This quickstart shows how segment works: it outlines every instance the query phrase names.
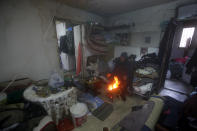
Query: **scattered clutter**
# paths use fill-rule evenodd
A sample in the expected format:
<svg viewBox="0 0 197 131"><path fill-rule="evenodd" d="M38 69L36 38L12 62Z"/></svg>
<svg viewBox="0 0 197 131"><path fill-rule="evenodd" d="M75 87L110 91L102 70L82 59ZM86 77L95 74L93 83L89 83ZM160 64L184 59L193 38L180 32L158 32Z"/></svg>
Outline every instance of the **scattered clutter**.
<svg viewBox="0 0 197 131"><path fill-rule="evenodd" d="M24 127L24 126L29 128L29 130L37 131L42 130L44 131L49 129L53 131L59 130L60 131L70 131L74 129L83 125L87 120L88 114L92 114L100 120L104 121L113 111L113 105L104 101L100 98L89 93L84 92L84 85L76 79L64 78L64 79L57 73L53 73L50 78L48 82L44 80L43 81L33 82L25 87L20 96L24 98L20 100L21 103L7 104L8 100L7 99L7 93L2 92L0 97L2 107L0 109L1 117L0 121L2 121L3 125L0 125L0 129L20 129ZM101 81L97 78L92 80L87 80L86 84L88 84L90 89L89 91L94 90L92 87L96 86L96 83ZM11 121L13 117L15 121ZM27 118L28 122L24 122ZM28 126L31 122L31 127ZM8 111L13 108L14 110ZM15 119L16 116L19 119Z"/></svg>
<svg viewBox="0 0 197 131"><path fill-rule="evenodd" d="M54 131L58 130L56 128L56 124L55 124L50 116L45 116L45 117L41 119L37 127L34 128L33 131L38 131L43 130L41 131L46 131L50 130Z"/></svg>
<svg viewBox="0 0 197 131"><path fill-rule="evenodd" d="M147 94L146 93L151 91L153 84L152 83L148 83L148 84L137 87L134 87L134 89L137 93L141 93L143 95Z"/></svg>
<svg viewBox="0 0 197 131"><path fill-rule="evenodd" d="M69 114L69 109L72 105L76 103L77 101L76 91L75 91L74 87L70 88L70 89L59 92L55 94L49 94L49 95L44 97L37 95L33 88L37 88L33 85L29 87L24 91L24 98L29 101L38 103L42 105L43 107L53 119L57 124L58 122L58 121L64 117L64 116ZM44 88L43 86L42 88Z"/></svg>
<svg viewBox="0 0 197 131"><path fill-rule="evenodd" d="M87 45L90 50L91 51L95 53L93 54L107 54L107 45L112 44L121 45L125 46L128 45L130 37L130 25L125 25L115 26L107 27L100 25L93 24L91 25L86 26L86 34Z"/></svg>
<svg viewBox="0 0 197 131"><path fill-rule="evenodd" d="M64 81L62 77L57 73L52 73L50 77L48 85L51 87L55 88L60 87L64 85Z"/></svg>
<svg viewBox="0 0 197 131"><path fill-rule="evenodd" d="M118 123L112 128L112 131L144 131L148 130L153 131L158 119L161 112L162 107L163 109L164 101L159 97L154 97L154 96L150 98L144 105L132 107L132 111L126 116ZM131 123L132 121L132 125Z"/></svg>
<svg viewBox="0 0 197 131"><path fill-rule="evenodd" d="M65 118L61 121L60 121L57 127L58 129L58 131L70 131L74 129L74 126L72 121L66 118Z"/></svg>
<svg viewBox="0 0 197 131"><path fill-rule="evenodd" d="M52 126L48 124L46 124L51 122L53 128L54 127L56 129L56 126L53 126L54 125L55 125L51 118L52 117L47 117L47 121L46 122L45 116L47 116L47 112L39 105L32 103L28 102L22 102L24 103L8 104L5 105L0 107L0 122L1 120L0 129L3 130L13 130L20 131L25 129L28 131L33 131L31 130L39 131L38 129L45 127L46 130L48 128L46 127L50 127ZM39 125L37 128L36 126L39 124ZM51 130L54 131L56 131L55 130ZM45 120L42 120L43 119Z"/></svg>
<svg viewBox="0 0 197 131"><path fill-rule="evenodd" d="M92 114L100 120L104 121L104 120L108 118L113 111L113 105L109 103L106 102L104 103L92 112Z"/></svg>
<svg viewBox="0 0 197 131"><path fill-rule="evenodd" d="M105 0L101 1L97 0L46 0L40 1L26 0L10 1L3 0L0 5L1 13L0 26L0 36L1 62L0 71L1 75L0 80L0 131L197 131L197 14L197 4L194 4L194 0Z"/></svg>
<svg viewBox="0 0 197 131"><path fill-rule="evenodd" d="M154 53L150 54L147 54L143 56L142 57L139 61L136 61L136 68L137 68L135 72L135 79L133 81L134 92L139 95L147 99L148 99L153 92L157 85L157 81L159 77L159 71L160 64L157 55Z"/></svg>
<svg viewBox="0 0 197 131"><path fill-rule="evenodd" d="M75 127L79 127L80 126L87 121L87 119L88 109L86 105L82 103L76 103L76 104L71 106L70 109L70 110L72 117L73 122Z"/></svg>
<svg viewBox="0 0 197 131"><path fill-rule="evenodd" d="M85 104L89 107L88 108L91 112L98 108L99 107L104 103L104 101L98 97L95 97L88 93L83 93L78 96L78 101L85 103L87 103Z"/></svg>

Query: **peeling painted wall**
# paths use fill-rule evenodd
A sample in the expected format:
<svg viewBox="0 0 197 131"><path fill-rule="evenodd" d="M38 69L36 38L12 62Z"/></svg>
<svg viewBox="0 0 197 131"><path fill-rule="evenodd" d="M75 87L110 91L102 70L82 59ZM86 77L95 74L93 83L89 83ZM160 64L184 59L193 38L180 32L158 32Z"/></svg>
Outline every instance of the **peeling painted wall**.
<svg viewBox="0 0 197 131"><path fill-rule="evenodd" d="M66 3L65 4L70 6L73 7L78 8L92 12L99 15L108 17L112 15L115 15L123 13L130 11L134 11L135 10L144 8L148 7L165 3L173 1L176 1L174 0L56 0L59 1L62 3Z"/></svg>
<svg viewBox="0 0 197 131"><path fill-rule="evenodd" d="M159 44L163 34L161 31L161 23L164 22L168 21L173 17L175 16L175 11L177 6L178 7L179 5L186 4L196 2L196 0L180 0L178 1L169 3L151 7L126 13L121 15L111 17L105 20L105 24L106 22L109 26L110 25L129 24L132 25L131 30L131 39L129 43L131 47L149 47L158 48L159 46ZM150 44L146 43L145 40L146 37L151 37L151 41ZM115 48L119 48L115 50L120 52L124 51L123 48L117 47ZM120 54L116 52L115 52L115 54Z"/></svg>
<svg viewBox="0 0 197 131"><path fill-rule="evenodd" d="M37 0L0 0L0 17L1 15L0 24L0 75L0 81L10 80L14 75L18 74L28 74L29 77L34 80L38 80L48 78L50 74L53 70L61 71L59 67L59 60L57 50L57 43L55 31L55 27L52 21L53 16L61 18L70 19L82 22L91 21L97 21L102 23L103 19L96 15L77 9L76 9L63 5L57 3L52 0L47 0L43 1Z"/></svg>
<svg viewBox="0 0 197 131"><path fill-rule="evenodd" d="M161 28L160 26L162 22L169 21L175 15L175 11L176 7L185 3L189 3L196 2L196 0L180 0L178 1L169 3L151 7L126 13L121 15L115 16L108 19L108 20L109 21L104 23L108 23L111 25L128 24L133 25L131 28L131 38L130 45L133 46L142 47L140 46L149 47L158 47L161 37L160 38L161 32ZM146 44L144 38L147 36L151 36L151 44Z"/></svg>

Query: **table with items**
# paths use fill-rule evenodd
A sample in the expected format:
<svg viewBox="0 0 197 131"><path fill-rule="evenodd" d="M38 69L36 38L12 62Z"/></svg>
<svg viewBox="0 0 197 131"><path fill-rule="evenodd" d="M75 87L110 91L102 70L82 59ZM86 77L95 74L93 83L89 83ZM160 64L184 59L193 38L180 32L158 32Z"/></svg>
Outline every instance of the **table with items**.
<svg viewBox="0 0 197 131"><path fill-rule="evenodd" d="M69 110L71 106L77 103L77 96L75 87L65 88L61 88L57 91L53 91L48 87L43 87L39 86L31 85L24 91L23 95L26 100L36 103L41 104L47 112L53 119L56 123L64 117L64 116L69 114Z"/></svg>

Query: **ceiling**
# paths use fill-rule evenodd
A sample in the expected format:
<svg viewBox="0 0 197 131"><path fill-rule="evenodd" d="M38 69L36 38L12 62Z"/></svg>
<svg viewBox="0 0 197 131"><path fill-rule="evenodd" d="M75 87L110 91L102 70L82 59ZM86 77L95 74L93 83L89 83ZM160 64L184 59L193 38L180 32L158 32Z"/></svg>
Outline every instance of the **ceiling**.
<svg viewBox="0 0 197 131"><path fill-rule="evenodd" d="M119 14L124 13L130 11L131 11L148 7L165 3L173 1L176 1L174 0L56 0L58 1L65 4L75 8L79 8L87 11L92 12L101 16L110 16Z"/></svg>

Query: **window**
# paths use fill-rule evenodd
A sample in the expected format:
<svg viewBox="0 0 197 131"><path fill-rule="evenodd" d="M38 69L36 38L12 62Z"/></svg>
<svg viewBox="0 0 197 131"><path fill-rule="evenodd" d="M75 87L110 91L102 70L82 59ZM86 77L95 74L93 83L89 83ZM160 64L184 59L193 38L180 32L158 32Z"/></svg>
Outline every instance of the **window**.
<svg viewBox="0 0 197 131"><path fill-rule="evenodd" d="M195 29L195 27L190 27L188 28L183 28L183 29L180 42L179 46L180 48L184 48L190 46L191 42Z"/></svg>

